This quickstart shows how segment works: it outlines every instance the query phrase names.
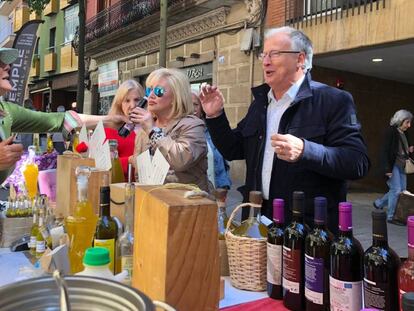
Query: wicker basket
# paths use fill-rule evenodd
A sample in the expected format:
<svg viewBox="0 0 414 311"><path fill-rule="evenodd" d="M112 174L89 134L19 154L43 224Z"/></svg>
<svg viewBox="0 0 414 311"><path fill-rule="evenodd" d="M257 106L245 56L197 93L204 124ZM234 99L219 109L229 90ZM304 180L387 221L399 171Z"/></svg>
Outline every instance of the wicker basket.
<svg viewBox="0 0 414 311"><path fill-rule="evenodd" d="M0 247L9 247L12 243L26 234L29 234L33 223L33 217L18 217L16 218L0 218Z"/></svg>
<svg viewBox="0 0 414 311"><path fill-rule="evenodd" d="M227 249L229 264L231 283L234 287L245 290L256 291L262 291L266 290L267 249L266 244L266 238L250 238L237 236L231 233L229 229L231 223L237 211L243 207L248 207L261 208L261 206L249 203L239 205L235 208L229 218L225 234Z"/></svg>

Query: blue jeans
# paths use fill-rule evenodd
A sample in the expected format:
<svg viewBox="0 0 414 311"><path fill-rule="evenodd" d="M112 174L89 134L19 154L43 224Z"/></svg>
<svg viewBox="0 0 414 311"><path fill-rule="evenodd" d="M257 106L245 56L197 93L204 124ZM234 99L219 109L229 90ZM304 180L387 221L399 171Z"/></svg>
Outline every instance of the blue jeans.
<svg viewBox="0 0 414 311"><path fill-rule="evenodd" d="M375 204L379 207L382 208L388 205L387 218L388 220L392 220L395 212L396 207L399 194L406 189L406 175L403 169L399 168L398 166L394 165L391 177L387 180L387 184L389 188L389 190L382 198L375 200Z"/></svg>

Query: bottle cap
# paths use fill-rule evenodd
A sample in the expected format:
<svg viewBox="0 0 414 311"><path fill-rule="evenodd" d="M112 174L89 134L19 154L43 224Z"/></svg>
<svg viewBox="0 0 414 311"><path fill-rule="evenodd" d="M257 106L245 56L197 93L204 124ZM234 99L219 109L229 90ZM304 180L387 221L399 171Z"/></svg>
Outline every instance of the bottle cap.
<svg viewBox="0 0 414 311"><path fill-rule="evenodd" d="M249 202L252 203L256 204L261 205L263 200L262 195L263 194L259 191L250 191L249 194Z"/></svg>
<svg viewBox="0 0 414 311"><path fill-rule="evenodd" d="M305 196L304 192L300 191L295 191L294 190L293 195L292 212L295 214L303 214L304 210L303 211L304 207Z"/></svg>
<svg viewBox="0 0 414 311"><path fill-rule="evenodd" d="M340 202L339 205L339 229L342 231L347 231L352 230L352 204L349 202Z"/></svg>
<svg viewBox="0 0 414 311"><path fill-rule="evenodd" d="M402 308L404 311L407 310L413 310L414 308L414 292L407 292L403 294L402 299Z"/></svg>
<svg viewBox="0 0 414 311"><path fill-rule="evenodd" d="M284 201L285 200L276 198L276 199L273 200L273 218L276 223L284 223Z"/></svg>
<svg viewBox="0 0 414 311"><path fill-rule="evenodd" d="M92 247L87 249L86 250L85 254L82 262L86 265L95 266L107 265L106 264L110 263L109 253L108 249L100 247Z"/></svg>
<svg viewBox="0 0 414 311"><path fill-rule="evenodd" d="M228 190L223 188L217 188L214 193L216 200L221 201L225 201L226 199Z"/></svg>
<svg viewBox="0 0 414 311"><path fill-rule="evenodd" d="M407 224L408 230L407 228L408 238L408 245L413 248L414 248L414 216L408 216L407 220Z"/></svg>
<svg viewBox="0 0 414 311"><path fill-rule="evenodd" d="M314 200L314 222L317 224L324 224L326 223L327 205L327 199L324 197L315 197Z"/></svg>
<svg viewBox="0 0 414 311"><path fill-rule="evenodd" d="M104 186L100 188L100 205L109 205L110 203L110 187L108 186Z"/></svg>

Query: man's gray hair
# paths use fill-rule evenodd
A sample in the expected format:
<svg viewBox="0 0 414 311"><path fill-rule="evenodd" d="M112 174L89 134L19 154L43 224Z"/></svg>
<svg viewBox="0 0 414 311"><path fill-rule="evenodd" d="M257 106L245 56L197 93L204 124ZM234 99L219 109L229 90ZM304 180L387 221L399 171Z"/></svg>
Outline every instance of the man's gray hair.
<svg viewBox="0 0 414 311"><path fill-rule="evenodd" d="M291 45L292 50L300 51L305 53L305 68L303 68L305 72L309 71L312 67L313 52L313 48L312 43L308 36L307 36L301 31L291 27L285 26L283 27L275 28L271 28L265 31L264 39L267 39L278 33L284 33L288 34L291 40L292 46Z"/></svg>
<svg viewBox="0 0 414 311"><path fill-rule="evenodd" d="M395 113L391 119L390 121L390 125L398 127L402 125L402 123L406 120L411 120L413 119L413 115L410 111L402 109L395 112Z"/></svg>

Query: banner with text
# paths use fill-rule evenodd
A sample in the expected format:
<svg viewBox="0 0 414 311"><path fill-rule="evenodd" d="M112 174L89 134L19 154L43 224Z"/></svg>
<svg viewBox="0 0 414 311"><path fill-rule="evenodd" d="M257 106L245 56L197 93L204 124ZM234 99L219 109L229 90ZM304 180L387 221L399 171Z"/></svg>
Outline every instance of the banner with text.
<svg viewBox="0 0 414 311"><path fill-rule="evenodd" d="M7 95L6 100L15 103L19 105L23 105L27 80L30 72L32 60L33 52L34 51L37 39L37 30L40 23L44 22L40 20L33 20L25 23L16 35L13 45L18 51L18 58L11 66L9 73L9 80L12 86L12 90Z"/></svg>

